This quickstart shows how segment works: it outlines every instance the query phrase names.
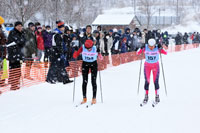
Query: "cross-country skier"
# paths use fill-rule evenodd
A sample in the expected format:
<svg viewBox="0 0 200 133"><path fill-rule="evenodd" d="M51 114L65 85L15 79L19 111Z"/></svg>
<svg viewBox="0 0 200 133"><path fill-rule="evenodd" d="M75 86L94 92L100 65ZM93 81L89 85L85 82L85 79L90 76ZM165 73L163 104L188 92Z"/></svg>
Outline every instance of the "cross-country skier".
<svg viewBox="0 0 200 133"><path fill-rule="evenodd" d="M148 98L149 88L150 80L151 70L153 73L153 79L155 87L155 92L156 96L155 97L155 101L156 103L160 102L159 93L159 76L160 72L159 61L159 53L167 55L167 52L159 45L157 45L155 39L149 39L148 42L149 43L145 45L144 48L139 49L137 53L139 55L144 53L145 55L144 71L145 81L145 87L144 85L145 93L145 97L143 101L143 103L147 103L148 102Z"/></svg>
<svg viewBox="0 0 200 133"><path fill-rule="evenodd" d="M83 96L83 101L80 103L83 104L87 102L87 98L86 94L87 90L88 76L90 68L91 70L91 77L93 89L93 96L91 105L92 104L96 104L96 100L97 86L96 80L97 78L98 66L97 61L97 57L101 60L103 59L102 55L99 52L101 51L97 50L97 49L92 40L86 40L84 45L81 45L83 46L79 48L79 50L74 53L73 56L75 59L80 55L78 54L82 53L82 60L83 58L82 69L83 82L82 86Z"/></svg>

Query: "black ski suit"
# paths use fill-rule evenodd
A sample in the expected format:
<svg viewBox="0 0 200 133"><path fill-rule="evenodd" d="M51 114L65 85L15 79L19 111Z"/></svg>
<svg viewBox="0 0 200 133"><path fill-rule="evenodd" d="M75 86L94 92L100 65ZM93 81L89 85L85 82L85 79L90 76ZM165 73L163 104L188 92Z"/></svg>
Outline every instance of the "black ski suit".
<svg viewBox="0 0 200 133"><path fill-rule="evenodd" d="M86 98L87 96L86 97L87 93L87 88L88 78L89 70L91 70L91 76L93 91L93 98L96 98L97 90L97 85L96 81L97 77L98 67L97 60L92 61L94 62L89 62L84 60L84 57L81 58L83 58L82 69L82 73L83 81L82 86L83 98ZM81 52L83 52L83 48L84 50L83 45L78 51L74 53L73 57L76 58L78 57ZM99 51L98 49L96 52L96 54L98 50ZM92 47L97 47L95 46L94 46Z"/></svg>

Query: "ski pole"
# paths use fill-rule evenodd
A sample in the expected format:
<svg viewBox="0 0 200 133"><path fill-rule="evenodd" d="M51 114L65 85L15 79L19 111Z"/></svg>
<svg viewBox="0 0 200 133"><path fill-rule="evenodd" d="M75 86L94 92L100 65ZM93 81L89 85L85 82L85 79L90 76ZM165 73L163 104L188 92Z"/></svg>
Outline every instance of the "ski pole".
<svg viewBox="0 0 200 133"><path fill-rule="evenodd" d="M138 85L137 96L139 93L139 89L140 83L141 73L142 63L143 55L143 51L142 54L140 62L140 69L139 74Z"/></svg>
<svg viewBox="0 0 200 133"><path fill-rule="evenodd" d="M166 97L167 95L167 91L165 78L164 69L163 65L162 56L160 52L161 65L163 74L163 77L165 89Z"/></svg>
<svg viewBox="0 0 200 133"><path fill-rule="evenodd" d="M75 95L75 85L76 79L76 75L75 75L77 67L77 63L76 58L74 62L75 64L74 76L74 80L73 93L73 101L74 103Z"/></svg>
<svg viewBox="0 0 200 133"><path fill-rule="evenodd" d="M101 71L99 69L99 76L100 84L101 96L101 101L103 104L103 98L102 89L101 76Z"/></svg>

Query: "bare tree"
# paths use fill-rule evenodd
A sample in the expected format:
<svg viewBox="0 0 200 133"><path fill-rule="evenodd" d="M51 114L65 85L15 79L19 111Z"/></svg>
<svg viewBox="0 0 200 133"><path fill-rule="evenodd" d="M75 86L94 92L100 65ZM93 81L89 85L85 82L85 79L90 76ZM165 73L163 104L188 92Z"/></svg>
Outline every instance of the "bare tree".
<svg viewBox="0 0 200 133"><path fill-rule="evenodd" d="M46 1L47 0L7 0L3 1L4 6L8 9L9 15L10 18L12 16L15 20L19 20L22 21L23 24L27 22L27 20L28 20L36 14L36 12L38 12L42 6Z"/></svg>
<svg viewBox="0 0 200 133"><path fill-rule="evenodd" d="M158 3L158 1L154 0L140 0L139 2L140 6L140 10L146 15L147 21L147 30L149 28L151 19L153 15L153 13L154 15L156 11L157 13L157 9L156 6Z"/></svg>

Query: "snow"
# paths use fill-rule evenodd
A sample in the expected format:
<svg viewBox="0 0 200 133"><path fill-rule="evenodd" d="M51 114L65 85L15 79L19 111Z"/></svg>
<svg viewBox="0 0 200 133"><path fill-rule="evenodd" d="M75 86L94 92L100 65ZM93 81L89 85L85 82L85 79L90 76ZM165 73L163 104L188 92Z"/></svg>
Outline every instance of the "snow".
<svg viewBox="0 0 200 133"><path fill-rule="evenodd" d="M164 7L160 6L155 7L157 6L155 6L152 10L152 14L153 12L152 16L171 16L169 17L174 16L174 17L176 16L176 12L175 10L167 9L161 9ZM122 8L112 8L108 10L103 10L103 14L134 14L134 8L132 7L126 7ZM145 15L144 12L141 11L139 6L138 8L137 6L136 12L139 17L140 15L143 16ZM160 13L159 11L160 8Z"/></svg>
<svg viewBox="0 0 200 133"><path fill-rule="evenodd" d="M200 24L197 22L192 21L194 22L192 22L190 21L186 24L182 24L169 27L162 30L163 31L168 31L168 33L173 34L178 34L176 33L181 32L183 35L185 32L189 32L187 33L191 32L191 33L195 32L199 32L200 30Z"/></svg>
<svg viewBox="0 0 200 133"><path fill-rule="evenodd" d="M190 14L186 15L183 19L183 23L178 25L173 25L169 27L163 29L162 31L168 31L168 33L173 34L177 34L177 32L181 32L183 34L186 32L191 32L191 33L195 32L199 32L200 30L200 23L195 19L198 15L198 13L194 11L190 10Z"/></svg>
<svg viewBox="0 0 200 133"><path fill-rule="evenodd" d="M103 14L134 14L134 8L132 7L127 7L123 8L114 8L107 10L103 10Z"/></svg>
<svg viewBox="0 0 200 133"><path fill-rule="evenodd" d="M132 14L102 14L104 15L99 15L92 24L93 25L129 25L134 18L134 15Z"/></svg>
<svg viewBox="0 0 200 133"><path fill-rule="evenodd" d="M143 88L144 84L144 77L142 73L141 77L140 93L137 97L137 87L140 61L137 61L111 68L101 72L103 92L104 103L101 103L101 98L99 86L99 79L97 79L98 83L97 104L94 106L88 109L83 106L77 108L74 106L82 100L81 84L82 82L82 77L78 77L76 80L76 87L75 104L72 103L73 84L65 85L59 84L53 85L45 83L27 88L23 88L19 91L3 93L0 97L0 129L1 133L81 133L131 133L135 132L142 133L199 133L200 129L199 124L200 115L199 78L200 71L199 66L200 48L180 52L170 53L166 56L162 55L166 79L168 94L168 96L165 95L164 86L162 75L162 70L160 77L160 94L161 102L156 108L152 108L150 104L154 97L154 86L151 82L150 89L150 102L147 106L141 108L139 105L144 96L144 92ZM91 100L91 83L89 80L88 93L89 103Z"/></svg>
<svg viewBox="0 0 200 133"><path fill-rule="evenodd" d="M101 15L97 16L97 17L93 23L93 25L129 25L131 22L135 17L134 8L132 7L126 7L122 8L114 8L107 10L103 10ZM159 10L160 6L156 7L155 7L152 12L151 24L170 24L176 20L176 18L175 11L168 9L164 10L160 10L160 13ZM136 10L136 15L141 22L142 24L146 24L147 22L146 14L140 10L139 11L139 6Z"/></svg>

